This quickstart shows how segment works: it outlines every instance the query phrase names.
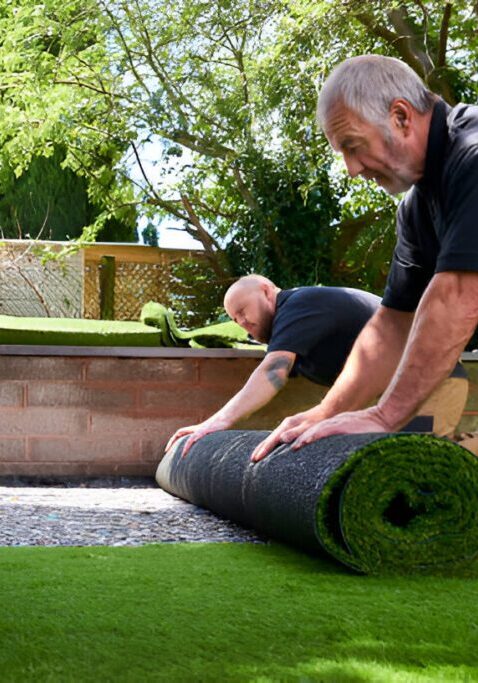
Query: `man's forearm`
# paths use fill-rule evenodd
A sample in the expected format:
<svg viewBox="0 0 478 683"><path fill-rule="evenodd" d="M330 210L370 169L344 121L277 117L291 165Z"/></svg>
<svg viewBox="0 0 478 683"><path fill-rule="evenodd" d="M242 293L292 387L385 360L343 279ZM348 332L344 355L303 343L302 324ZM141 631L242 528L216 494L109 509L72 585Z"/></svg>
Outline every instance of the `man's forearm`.
<svg viewBox="0 0 478 683"><path fill-rule="evenodd" d="M435 275L420 302L403 356L392 381L380 400L377 407L384 422L394 430L398 429L410 419L438 385L449 375L478 322L478 273L456 272L446 272Z"/></svg>
<svg viewBox="0 0 478 683"><path fill-rule="evenodd" d="M404 350L413 319L413 314L394 310L381 306L362 331L356 341L341 373L319 406L314 411L318 420L326 419L339 413L363 408L376 399L387 387L397 367Z"/></svg>
<svg viewBox="0 0 478 683"><path fill-rule="evenodd" d="M289 374L294 362L295 354L287 352L273 352L267 356L251 375L243 388L224 405L211 419L220 419L229 428L241 419L250 415L258 410L272 400L275 396L287 383Z"/></svg>

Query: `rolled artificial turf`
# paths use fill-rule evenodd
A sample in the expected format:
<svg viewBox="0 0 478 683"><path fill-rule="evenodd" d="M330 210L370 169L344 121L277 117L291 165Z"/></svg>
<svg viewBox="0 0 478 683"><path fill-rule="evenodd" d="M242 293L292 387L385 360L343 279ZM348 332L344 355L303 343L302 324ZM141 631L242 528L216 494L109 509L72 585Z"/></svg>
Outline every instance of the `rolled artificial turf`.
<svg viewBox="0 0 478 683"><path fill-rule="evenodd" d="M252 465L249 454L269 432L226 431L208 435L196 442L186 457L182 457L183 440L167 453L159 465L156 477L160 486L171 493L269 536L298 546L306 550L324 551L349 567L368 574L450 571L469 563L478 555L478 459L468 451L449 441L427 435L405 434L368 434L333 436L313 443L295 452L287 445L281 446L261 462Z"/></svg>
<svg viewBox="0 0 478 683"><path fill-rule="evenodd" d="M190 330L181 330L177 325L172 311L160 303L151 301L143 306L140 318L141 322L149 326L154 326L161 333L161 345L172 347L217 348L251 348L251 342L246 331L232 320L227 322L214 324Z"/></svg>

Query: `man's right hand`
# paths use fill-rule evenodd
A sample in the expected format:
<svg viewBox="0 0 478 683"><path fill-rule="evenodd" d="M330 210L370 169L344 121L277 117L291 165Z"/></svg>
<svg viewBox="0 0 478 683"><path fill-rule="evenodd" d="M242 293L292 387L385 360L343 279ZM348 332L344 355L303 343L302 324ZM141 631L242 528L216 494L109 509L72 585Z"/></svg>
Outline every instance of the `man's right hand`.
<svg viewBox="0 0 478 683"><path fill-rule="evenodd" d="M282 443L291 443L302 434L320 421L320 415L315 406L313 409L285 418L277 428L263 441L255 448L251 456L251 462L258 462L264 458L278 445Z"/></svg>
<svg viewBox="0 0 478 683"><path fill-rule="evenodd" d="M182 453L182 457L185 457L193 445L197 441L207 434L217 431L227 429L230 425L224 421L219 419L212 420L210 419L198 424L181 428L177 430L169 440L166 447L165 451L167 451L175 444L177 440L187 435L191 435L185 444Z"/></svg>

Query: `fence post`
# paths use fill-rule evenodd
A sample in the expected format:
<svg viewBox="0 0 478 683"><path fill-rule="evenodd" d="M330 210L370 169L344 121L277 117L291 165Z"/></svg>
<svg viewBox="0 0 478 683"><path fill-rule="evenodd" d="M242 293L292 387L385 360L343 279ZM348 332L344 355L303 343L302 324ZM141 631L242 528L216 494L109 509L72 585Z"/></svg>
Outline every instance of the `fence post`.
<svg viewBox="0 0 478 683"><path fill-rule="evenodd" d="M100 319L105 320L114 320L115 296L115 256L102 256L100 260L99 269L100 303Z"/></svg>

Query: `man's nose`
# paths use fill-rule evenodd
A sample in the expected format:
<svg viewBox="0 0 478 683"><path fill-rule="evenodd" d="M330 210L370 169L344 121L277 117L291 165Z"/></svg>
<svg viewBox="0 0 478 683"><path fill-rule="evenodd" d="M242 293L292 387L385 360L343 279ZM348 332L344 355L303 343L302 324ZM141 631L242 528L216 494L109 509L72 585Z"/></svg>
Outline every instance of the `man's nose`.
<svg viewBox="0 0 478 683"><path fill-rule="evenodd" d="M354 178L361 174L365 169L364 165L355 157L351 155L344 154L343 156L347 171L351 178Z"/></svg>

